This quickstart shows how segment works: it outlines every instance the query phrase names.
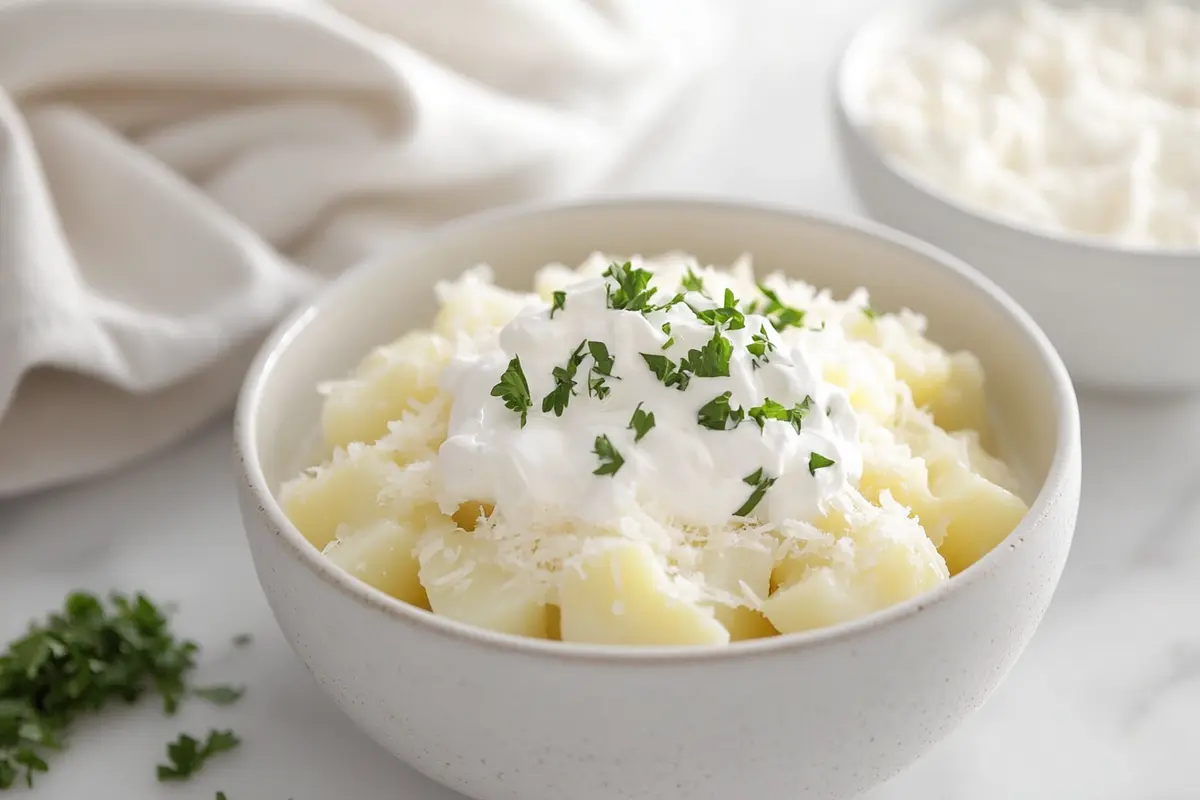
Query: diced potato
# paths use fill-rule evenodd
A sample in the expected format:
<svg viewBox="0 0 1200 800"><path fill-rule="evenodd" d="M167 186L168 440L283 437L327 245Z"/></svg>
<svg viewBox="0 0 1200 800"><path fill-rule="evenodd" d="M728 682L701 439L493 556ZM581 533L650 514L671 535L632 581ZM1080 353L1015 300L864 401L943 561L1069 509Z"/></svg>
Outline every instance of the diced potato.
<svg viewBox="0 0 1200 800"><path fill-rule="evenodd" d="M761 601L769 596L774 555L771 548L753 543L733 548L705 551L700 558L700 569L708 586L728 593L736 597L743 597L742 584ZM721 603L713 603L715 618L725 627L733 641L760 638L778 634L759 610L742 605L732 606Z"/></svg>
<svg viewBox="0 0 1200 800"><path fill-rule="evenodd" d="M1011 533L1028 511L1026 504L1016 495L976 474L966 469L941 476L933 485L945 526L945 537L939 548L952 574L956 574L972 564L988 552Z"/></svg>
<svg viewBox="0 0 1200 800"><path fill-rule="evenodd" d="M924 461L919 458L903 459L866 459L864 463L859 489L863 496L877 505L883 492L889 492L896 501L909 509L920 522L926 533L936 545L945 535L939 524L940 520L936 501L929 488L929 474Z"/></svg>
<svg viewBox="0 0 1200 800"><path fill-rule="evenodd" d="M714 617L711 609L673 597L670 593L667 576L648 545L631 542L612 547L587 559L580 574L570 570L564 577L560 592L561 624L562 640L569 642L626 645L679 645L724 644L730 640L730 634Z"/></svg>
<svg viewBox="0 0 1200 800"><path fill-rule="evenodd" d="M513 575L491 562L480 543L467 533L450 528L443 533L444 549L422 560L419 567L419 578L426 591L431 609L438 615L494 631L533 638L549 638L548 606L530 593L525 586L512 580Z"/></svg>
<svg viewBox="0 0 1200 800"><path fill-rule="evenodd" d="M976 430L986 437L989 428L984 390L984 374L978 359L970 353L955 353L950 356L947 364L949 369L947 379L940 389L918 404L927 406L938 426L947 431Z"/></svg>
<svg viewBox="0 0 1200 800"><path fill-rule="evenodd" d="M537 295L509 291L491 284L490 275L483 271L472 270L466 273L456 281L439 287L439 295L443 301L433 323L433 330L445 337L452 338L460 334L472 336L493 332L507 324L526 306L539 300Z"/></svg>
<svg viewBox="0 0 1200 800"><path fill-rule="evenodd" d="M414 553L416 542L422 531L392 520L379 520L358 531L332 542L324 551L329 560L366 583L402 601L424 608L429 608L425 591L418 579L418 566Z"/></svg>
<svg viewBox="0 0 1200 800"><path fill-rule="evenodd" d="M842 535L849 539L827 547L825 552L811 548L805 555L786 559L774 572L779 587L764 604L764 614L778 631L791 633L848 621L928 591L946 579L948 572L943 559L914 521L881 513L873 518L854 517Z"/></svg>
<svg viewBox="0 0 1200 800"><path fill-rule="evenodd" d="M979 436L975 431L966 430L955 432L952 436L962 443L966 451L971 470L977 473L990 481L1015 494L1019 494L1019 485L1016 477L1006 463L988 453L981 444Z"/></svg>
<svg viewBox="0 0 1200 800"><path fill-rule="evenodd" d="M845 390L851 405L855 411L868 417L880 424L887 424L895 417L897 409L897 397L892 385L894 379L889 375L882 376L876 372L865 374L852 374L846 370L846 363L831 361L823 365L822 374L827 381ZM873 350L863 351L880 359L876 367L882 366L888 373L892 369L888 361Z"/></svg>
<svg viewBox="0 0 1200 800"><path fill-rule="evenodd" d="M412 331L391 344L376 349L365 358L349 379L332 384L322 409L322 426L325 442L330 447L345 446L352 442L374 443L388 433L388 422L400 419L405 409L432 401L437 394L439 379L453 352L451 342L445 337L426 331Z"/></svg>
<svg viewBox="0 0 1200 800"><path fill-rule="evenodd" d="M345 451L339 451L331 462L304 474L284 485L281 490L281 504L287 517L316 548L322 549L335 538L339 526L344 525L350 530L359 529L376 520L394 516L380 494L401 471L382 451L360 444L353 444Z"/></svg>

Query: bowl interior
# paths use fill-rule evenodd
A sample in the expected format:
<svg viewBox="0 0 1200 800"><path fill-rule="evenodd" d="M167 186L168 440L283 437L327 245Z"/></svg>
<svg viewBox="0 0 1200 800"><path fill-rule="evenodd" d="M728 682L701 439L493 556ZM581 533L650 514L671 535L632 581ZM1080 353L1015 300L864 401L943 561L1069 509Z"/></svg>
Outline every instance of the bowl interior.
<svg viewBox="0 0 1200 800"><path fill-rule="evenodd" d="M703 202L631 201L560 207L519 214L501 213L449 225L389 258L355 269L277 333L243 394L243 421L265 479L272 492L303 467L313 463L320 408L317 384L344 375L373 347L430 322L435 309L434 285L482 262L492 266L500 285L528 290L534 271L549 262L576 264L598 249L616 255L687 251L708 263L726 266L743 253L752 254L757 275L779 270L843 296L858 286L868 287L874 307L886 311L908 307L928 316L931 339L951 349L967 349L979 356L987 371L989 401L995 422L997 450L1019 471L1028 501L1034 501L1049 473L1059 444L1064 371L1045 339L1020 309L983 279L934 250L898 234L881 233L871 225L834 223L788 212Z"/></svg>

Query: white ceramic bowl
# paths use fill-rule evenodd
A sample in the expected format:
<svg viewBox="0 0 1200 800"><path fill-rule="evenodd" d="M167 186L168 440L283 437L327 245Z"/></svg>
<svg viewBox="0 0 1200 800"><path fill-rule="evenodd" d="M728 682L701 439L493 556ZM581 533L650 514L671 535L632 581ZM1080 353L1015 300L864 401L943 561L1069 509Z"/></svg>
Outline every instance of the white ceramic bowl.
<svg viewBox="0 0 1200 800"><path fill-rule="evenodd" d="M1200 296L1200 250L1133 249L1095 239L1041 232L962 203L884 157L867 126L866 91L877 70L913 37L962 14L1009 2L1005 0L907 0L889 3L860 27L845 50L835 74L833 100L840 147L856 193L869 213L879 221L941 247L980 270L1013 296L1039 323L1061 354L1077 384L1114 389L1173 390L1200 388L1200 358L1194 357L1190 344L1200 339L1200 317L1193 311ZM1143 5L1138 0L1110 0L1104 5L1127 7Z"/></svg>
<svg viewBox="0 0 1200 800"><path fill-rule="evenodd" d="M375 740L422 772L478 800L708 800L845 797L882 781L918 757L985 701L1028 643L1051 599L1072 540L1080 489L1080 443L1077 403L1066 371L1045 337L1012 301L970 270L930 247L867 224L831 222L784 211L718 203L638 200L507 212L459 222L420 239L391 259L357 269L282 326L266 345L249 375L238 408L236 442L245 473L240 492L243 516L259 578L283 632L325 690ZM346 373L368 349L432 320L434 284L480 262L490 263L505 286L528 287L536 268L551 261L575 263L594 251L653 254L679 248L717 265L750 251L761 270L779 269L842 293L865 284L877 309L912 307L928 314L934 340L978 353L990 377L990 396L1009 456L1028 479L1029 515L996 550L934 592L847 625L718 648L636 648L574 645L516 638L472 628L401 603L355 580L326 561L285 518L273 493L294 471L318 423L317 383Z"/></svg>

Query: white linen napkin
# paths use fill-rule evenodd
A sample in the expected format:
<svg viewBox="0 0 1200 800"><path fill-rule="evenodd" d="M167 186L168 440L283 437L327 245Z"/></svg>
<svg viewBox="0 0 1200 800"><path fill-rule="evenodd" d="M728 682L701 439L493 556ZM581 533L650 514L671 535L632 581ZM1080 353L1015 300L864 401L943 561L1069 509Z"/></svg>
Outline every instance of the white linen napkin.
<svg viewBox="0 0 1200 800"><path fill-rule="evenodd" d="M715 25L701 0L0 0L0 497L51 486L124 464L178 439L230 404L250 356L271 323L322 281L414 231L483 207L580 191L601 178L713 60Z"/></svg>

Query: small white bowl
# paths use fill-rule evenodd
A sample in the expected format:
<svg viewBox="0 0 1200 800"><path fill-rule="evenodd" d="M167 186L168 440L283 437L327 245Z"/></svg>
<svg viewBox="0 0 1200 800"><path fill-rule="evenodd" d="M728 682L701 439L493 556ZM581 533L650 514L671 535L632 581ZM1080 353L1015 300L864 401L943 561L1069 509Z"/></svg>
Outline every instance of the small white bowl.
<svg viewBox="0 0 1200 800"><path fill-rule="evenodd" d="M1138 249L1096 239L1036 230L953 198L885 156L870 132L866 93L877 70L915 37L960 15L1007 3L1003 0L904 0L874 14L855 32L835 71L833 105L842 155L859 199L873 218L943 248L983 272L1028 310L1056 346L1077 384L1109 389L1176 390L1200 388L1200 362L1191 349L1200 336L1200 317L1194 312L1200 297L1200 250ZM1104 5L1132 8L1143 4L1134 0L1110 1Z"/></svg>
<svg viewBox="0 0 1200 800"><path fill-rule="evenodd" d="M731 798L844 797L878 784L920 756L984 702L1023 651L1050 602L1071 544L1080 491L1080 436L1077 401L1065 369L1045 337L1020 308L983 278L931 247L866 223L838 223L786 211L712 202L635 200L604 202L490 214L451 225L417 240L393 258L356 269L281 326L262 350L246 381L237 412L236 446L243 466L240 503L259 579L286 638L340 707L381 745L432 778L478 800L726 800ZM298 466L320 418L316 384L346 373L366 351L432 319L434 284L480 262L490 263L502 285L527 288L536 269L553 260L576 264L596 249L619 254L685 250L710 263L727 264L748 251L761 271L780 270L842 293L864 284L879 309L914 308L929 315L931 336L948 347L974 350L985 366L1004 451L1026 477L1031 511L1014 532L983 559L933 592L849 624L725 647L643 648L574 645L510 637L443 619L384 595L333 566L286 520L274 493Z"/></svg>

